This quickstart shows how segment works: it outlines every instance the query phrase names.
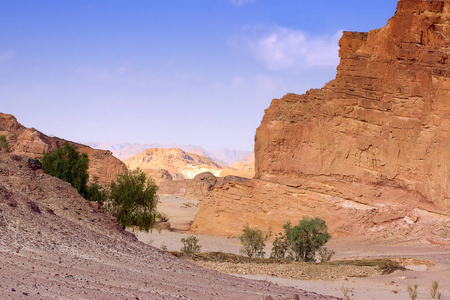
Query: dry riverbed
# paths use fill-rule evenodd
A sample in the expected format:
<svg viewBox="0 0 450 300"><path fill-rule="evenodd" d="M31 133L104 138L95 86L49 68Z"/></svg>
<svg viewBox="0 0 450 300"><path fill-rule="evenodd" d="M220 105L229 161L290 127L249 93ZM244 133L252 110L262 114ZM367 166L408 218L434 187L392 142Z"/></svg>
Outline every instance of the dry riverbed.
<svg viewBox="0 0 450 300"><path fill-rule="evenodd" d="M194 264L207 268L248 278L274 282L280 285L291 286L322 294L343 297L345 292L353 299L410 299L407 290L408 285L418 284L418 299L431 299L429 289L433 281L438 280L443 299L450 299L450 251L448 247L428 245L382 245L350 240L332 240L326 245L330 249L337 252L333 260L344 260L386 258L398 262L408 269L403 271L398 270L388 275L382 275L378 267L340 265L326 265L305 263L279 264L240 263L191 260ZM161 197L158 209L168 216L172 230L154 230L150 233L134 232L141 241L151 244L156 247L166 247L168 251L179 251L182 246L181 239L193 234L188 229L198 210L199 201L187 199L177 196ZM239 254L240 248L240 241L235 237L224 237L201 235L197 235L202 252L211 251L219 251L227 253ZM264 249L270 254L271 244Z"/></svg>

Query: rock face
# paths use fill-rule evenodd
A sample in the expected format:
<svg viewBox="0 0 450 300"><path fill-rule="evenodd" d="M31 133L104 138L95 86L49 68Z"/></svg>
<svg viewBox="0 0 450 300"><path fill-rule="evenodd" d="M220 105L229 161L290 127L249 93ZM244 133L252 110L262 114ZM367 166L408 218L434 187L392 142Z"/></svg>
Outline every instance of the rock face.
<svg viewBox="0 0 450 300"><path fill-rule="evenodd" d="M256 133L256 178L286 182L301 181L305 178L333 177L340 181L363 182L368 185L392 186L418 193L424 200L433 202L438 208L447 211L450 207L450 132L450 67L447 51L450 47L449 3L441 1L421 1L399 0L397 12L384 28L366 33L345 32L340 42L340 62L336 79L329 83L322 90L312 90L301 96L289 94L281 99L273 101Z"/></svg>
<svg viewBox="0 0 450 300"><path fill-rule="evenodd" d="M89 159L89 170L90 180L97 180L99 184L104 185L115 179L117 175L127 171L126 167L121 161L114 157L110 151L93 149L87 146L68 141L55 137L50 137L33 128L27 128L20 124L14 116L0 113L0 135L7 136L10 148L12 153L33 157L40 158L44 152L50 152L68 142L75 145L79 151L88 155Z"/></svg>
<svg viewBox="0 0 450 300"><path fill-rule="evenodd" d="M386 222L408 216L414 209L423 209L448 216L450 207L450 3L445 1L400 0L394 15L383 28L366 33L344 32L340 42L340 62L335 79L319 90L311 90L303 95L288 94L280 99L275 99L267 110L255 136L256 180L250 185L228 186L224 191L213 191L207 201L202 203L203 209L214 209L216 219L225 218L224 213L236 201L245 208L240 216L243 223L258 225L258 219L264 215L280 215L300 200L296 220L304 214L321 216L330 221L333 230L348 227L350 233L359 233L350 225L352 207L365 214L365 218L379 224L369 212L387 214ZM193 227L200 231L215 231L201 221L202 206ZM258 211L245 213L250 209L242 199L256 201L260 207ZM336 220L333 210L326 207L339 205L340 221ZM271 197L284 198L284 202L276 201ZM278 187L265 188L266 183ZM306 202L304 192L309 194ZM404 213L393 213L399 209Z"/></svg>

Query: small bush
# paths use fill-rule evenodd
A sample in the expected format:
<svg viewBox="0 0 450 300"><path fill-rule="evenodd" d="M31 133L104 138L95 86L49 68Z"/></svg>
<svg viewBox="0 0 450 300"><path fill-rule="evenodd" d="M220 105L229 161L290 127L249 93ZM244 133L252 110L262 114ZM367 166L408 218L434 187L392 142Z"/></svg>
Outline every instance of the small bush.
<svg viewBox="0 0 450 300"><path fill-rule="evenodd" d="M106 191L102 189L102 188L99 184L95 183L87 185L86 195L86 199L93 202L97 202L102 206L107 200L108 196Z"/></svg>
<svg viewBox="0 0 450 300"><path fill-rule="evenodd" d="M336 255L335 254L335 251L331 250L329 250L325 247L321 247L318 252L320 252L319 253L320 262L326 262L331 260L332 256Z"/></svg>
<svg viewBox="0 0 450 300"><path fill-rule="evenodd" d="M182 238L181 241L183 243L183 247L180 250L181 253L186 254L193 254L200 253L201 247L198 243L199 241L197 237L192 235L186 238Z"/></svg>
<svg viewBox="0 0 450 300"><path fill-rule="evenodd" d="M438 281L433 281L431 286L430 289L430 294L433 299L441 299L441 294L439 291L438 293L439 285Z"/></svg>
<svg viewBox="0 0 450 300"><path fill-rule="evenodd" d="M270 233L264 236L261 230L255 228L251 228L247 226L243 230L242 236L239 236L242 246L241 253L251 258L254 257L259 257L263 258L265 255L264 246L265 248L265 243L269 237Z"/></svg>
<svg viewBox="0 0 450 300"><path fill-rule="evenodd" d="M414 284L414 287L413 287L409 285L408 286L407 290L409 295L411 299L412 300L416 300L417 298L417 292L418 284Z"/></svg>
<svg viewBox="0 0 450 300"><path fill-rule="evenodd" d="M282 260L286 259L286 255L288 250L289 245L283 234L279 233L278 233L273 243L272 251L270 257L272 259L277 259Z"/></svg>
<svg viewBox="0 0 450 300"><path fill-rule="evenodd" d="M0 138L0 151L9 153L10 151L9 145L7 139L5 135L1 135Z"/></svg>

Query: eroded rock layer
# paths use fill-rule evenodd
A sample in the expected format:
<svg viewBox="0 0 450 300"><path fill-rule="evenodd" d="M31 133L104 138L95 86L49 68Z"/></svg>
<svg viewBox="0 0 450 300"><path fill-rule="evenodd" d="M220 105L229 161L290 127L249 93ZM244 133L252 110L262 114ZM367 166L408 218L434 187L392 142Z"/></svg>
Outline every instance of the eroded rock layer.
<svg viewBox="0 0 450 300"><path fill-rule="evenodd" d="M280 99L275 99L267 110L255 136L256 176L259 180L246 187L239 186L243 197L251 196L267 214L279 214L289 209L298 198L303 199L302 192L310 192L325 196L329 202L336 197L375 207L388 207L405 211L398 216L406 217L411 210L423 208L446 216L450 211L450 63L450 2L444 1L400 0L398 4L396 13L383 28L366 33L344 32L340 42L340 62L335 79L319 90L311 90L303 95L288 94ZM229 187L227 192L215 192L222 202L212 198L201 205L214 207L216 222L232 204L237 187ZM317 196L310 198L296 209L297 220L304 214L321 216L332 221L334 212L324 208L309 210L304 207L315 207L322 197ZM285 197L283 191L277 196L286 199L275 207L271 205L275 200L257 186L264 186L263 181L278 185L277 190L293 189L297 197ZM244 211L240 215L243 223L259 225L255 220L261 216L260 212L248 213ZM193 228L215 231L211 226L199 220L206 219L201 210ZM340 218L348 223L350 215L344 212L349 210L344 205ZM331 223L334 230L343 225L337 221ZM255 190L261 198L255 199Z"/></svg>

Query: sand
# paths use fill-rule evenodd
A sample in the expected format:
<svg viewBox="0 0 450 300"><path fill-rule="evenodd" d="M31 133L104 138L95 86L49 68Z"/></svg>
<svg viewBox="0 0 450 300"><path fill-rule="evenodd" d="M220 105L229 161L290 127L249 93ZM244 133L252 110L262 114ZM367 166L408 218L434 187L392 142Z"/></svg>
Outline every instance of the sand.
<svg viewBox="0 0 450 300"><path fill-rule="evenodd" d="M334 259L390 258L400 262L409 270L403 271L396 271L391 274L366 277L346 277L335 280L295 280L270 276L238 275L248 278L269 281L280 285L294 287L321 294L341 297L345 296L343 290L347 290L351 299L410 299L407 291L408 285L418 284L418 299L431 299L429 290L433 281L439 281L439 290L442 294L442 299L450 299L450 248L436 245L409 245L403 246L377 245L350 239L342 240L332 240L326 246L336 252ZM188 229L198 210L199 201L186 199L180 196L161 197L158 209L169 217L172 230L154 230L150 233L134 232L139 240L159 248L164 244L169 251L179 251L182 246L181 239L193 234ZM224 237L201 235L196 235L202 247L201 251L220 251L238 254L241 249L239 239L235 237ZM270 253L271 245L266 246L266 253Z"/></svg>

